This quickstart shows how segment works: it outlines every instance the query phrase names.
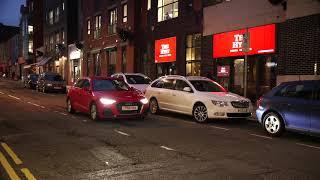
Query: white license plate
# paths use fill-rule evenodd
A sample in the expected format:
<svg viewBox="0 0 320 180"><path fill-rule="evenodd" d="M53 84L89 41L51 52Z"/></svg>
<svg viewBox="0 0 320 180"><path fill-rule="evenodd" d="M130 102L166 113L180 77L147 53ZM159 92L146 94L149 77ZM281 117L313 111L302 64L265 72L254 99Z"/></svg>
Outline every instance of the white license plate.
<svg viewBox="0 0 320 180"><path fill-rule="evenodd" d="M122 110L125 111L131 111L138 110L138 106L122 106Z"/></svg>
<svg viewBox="0 0 320 180"><path fill-rule="evenodd" d="M238 112L241 113L247 113L248 111L248 109L246 108L241 108L243 109L238 109Z"/></svg>
<svg viewBox="0 0 320 180"><path fill-rule="evenodd" d="M62 89L62 87L54 87L54 89Z"/></svg>

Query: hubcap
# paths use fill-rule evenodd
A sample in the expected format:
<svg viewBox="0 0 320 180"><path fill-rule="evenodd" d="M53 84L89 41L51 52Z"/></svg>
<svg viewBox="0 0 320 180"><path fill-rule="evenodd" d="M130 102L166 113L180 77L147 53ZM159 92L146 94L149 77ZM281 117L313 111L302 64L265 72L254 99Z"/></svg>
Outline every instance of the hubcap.
<svg viewBox="0 0 320 180"><path fill-rule="evenodd" d="M157 102L154 100L152 100L151 103L151 111L152 113L156 113L157 109L158 109Z"/></svg>
<svg viewBox="0 0 320 180"><path fill-rule="evenodd" d="M272 134L274 134L278 132L280 128L280 121L278 117L272 115L268 117L265 121L265 127L268 132Z"/></svg>
<svg viewBox="0 0 320 180"><path fill-rule="evenodd" d="M72 109L70 100L68 100L68 111L71 112L71 108Z"/></svg>
<svg viewBox="0 0 320 180"><path fill-rule="evenodd" d="M92 119L96 119L97 114L96 105L92 105L91 110L91 115Z"/></svg>
<svg viewBox="0 0 320 180"><path fill-rule="evenodd" d="M194 116L196 120L200 122L204 122L208 117L207 112L207 110L205 106L198 106L194 111Z"/></svg>

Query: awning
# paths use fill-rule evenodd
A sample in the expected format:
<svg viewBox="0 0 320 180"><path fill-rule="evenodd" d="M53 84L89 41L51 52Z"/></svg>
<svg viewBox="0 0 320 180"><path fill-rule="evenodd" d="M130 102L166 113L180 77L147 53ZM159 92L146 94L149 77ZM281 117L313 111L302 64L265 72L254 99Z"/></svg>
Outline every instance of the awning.
<svg viewBox="0 0 320 180"><path fill-rule="evenodd" d="M36 63L38 67L39 66L43 66L49 62L52 58L53 57L42 57L37 59L38 62ZM39 60L41 61L38 61Z"/></svg>

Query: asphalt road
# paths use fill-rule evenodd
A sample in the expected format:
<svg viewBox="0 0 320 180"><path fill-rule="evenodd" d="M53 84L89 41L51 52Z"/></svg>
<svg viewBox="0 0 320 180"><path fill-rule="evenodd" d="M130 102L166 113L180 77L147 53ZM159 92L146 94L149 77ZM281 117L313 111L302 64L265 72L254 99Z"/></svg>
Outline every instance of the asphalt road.
<svg viewBox="0 0 320 180"><path fill-rule="evenodd" d="M150 115L144 120L120 120L93 122L84 114L69 115L65 109L65 94L43 94L24 88L17 82L9 81L0 79L0 179L98 179L217 179L277 179L281 180L288 179L320 179L319 163L320 159L320 143L319 138L293 133L286 133L280 138L269 138L257 123L249 121L238 121L226 120L212 121L206 124L197 124L192 121L191 117L163 112L158 116Z"/></svg>

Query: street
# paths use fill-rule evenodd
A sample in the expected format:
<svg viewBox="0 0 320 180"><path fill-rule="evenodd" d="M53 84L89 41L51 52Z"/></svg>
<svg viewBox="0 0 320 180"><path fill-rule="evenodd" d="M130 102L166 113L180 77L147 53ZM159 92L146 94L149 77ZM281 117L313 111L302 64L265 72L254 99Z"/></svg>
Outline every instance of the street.
<svg viewBox="0 0 320 180"><path fill-rule="evenodd" d="M20 82L0 79L0 142L0 179L133 179L271 179L319 179L320 145L319 138L300 134L287 132L280 138L268 137L258 123L254 121L234 120L223 120L211 121L206 124L198 124L192 121L192 117L163 112L158 115L149 115L143 120L106 120L99 122L92 122L86 114L67 114L65 94L58 94L50 93L46 94L23 88Z"/></svg>

